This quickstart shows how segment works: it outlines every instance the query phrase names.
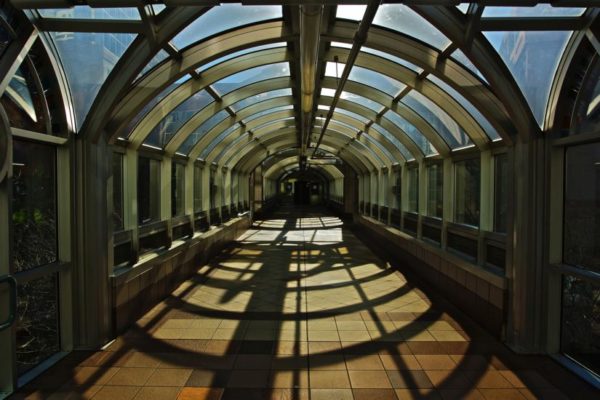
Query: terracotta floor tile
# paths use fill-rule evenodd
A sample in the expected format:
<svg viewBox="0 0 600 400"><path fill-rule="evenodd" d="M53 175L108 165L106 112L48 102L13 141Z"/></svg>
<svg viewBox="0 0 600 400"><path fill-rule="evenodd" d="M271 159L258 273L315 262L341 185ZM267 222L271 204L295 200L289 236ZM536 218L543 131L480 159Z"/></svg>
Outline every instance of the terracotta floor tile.
<svg viewBox="0 0 600 400"><path fill-rule="evenodd" d="M408 355L379 355L385 370L421 370L422 368L415 356L407 354Z"/></svg>
<svg viewBox="0 0 600 400"><path fill-rule="evenodd" d="M152 374L146 383L146 386L171 386L180 387L185 385L192 372L192 369L156 369Z"/></svg>
<svg viewBox="0 0 600 400"><path fill-rule="evenodd" d="M353 400L352 390L348 389L310 389L311 396L311 400Z"/></svg>
<svg viewBox="0 0 600 400"><path fill-rule="evenodd" d="M105 385L118 386L144 386L147 381L154 371L154 369L150 368L145 368L142 367L138 368L120 368L117 372Z"/></svg>
<svg viewBox="0 0 600 400"><path fill-rule="evenodd" d="M521 393L518 389L498 388L491 389L485 388L479 388L479 390L482 394L486 400L522 400L527 399Z"/></svg>
<svg viewBox="0 0 600 400"><path fill-rule="evenodd" d="M132 386L104 386L91 398L94 400L129 400L134 398L137 393L140 389L140 387Z"/></svg>
<svg viewBox="0 0 600 400"><path fill-rule="evenodd" d="M309 355L309 368L312 370L346 370L346 365L345 360L343 355L339 354L324 355L322 354L318 354L314 355Z"/></svg>
<svg viewBox="0 0 600 400"><path fill-rule="evenodd" d="M393 388L418 388L423 389L434 388L431 382L427 376L424 371L414 371L405 370L401 371L386 371L390 381Z"/></svg>
<svg viewBox="0 0 600 400"><path fill-rule="evenodd" d="M236 357L234 368L237 369L270 369L273 357L270 355L243 354L242 354L241 354Z"/></svg>
<svg viewBox="0 0 600 400"><path fill-rule="evenodd" d="M456 364L449 356L445 355L416 355L415 357L424 370L446 370L455 368Z"/></svg>
<svg viewBox="0 0 600 400"><path fill-rule="evenodd" d="M426 370L425 372L432 383L437 389L454 389L473 388L474 386L472 381L460 370Z"/></svg>
<svg viewBox="0 0 600 400"><path fill-rule="evenodd" d="M267 387L269 375L269 370L235 370L231 372L231 374L227 386L229 388L263 388Z"/></svg>
<svg viewBox="0 0 600 400"><path fill-rule="evenodd" d="M398 399L393 389L353 389L352 391L354 396L354 400L396 400Z"/></svg>
<svg viewBox="0 0 600 400"><path fill-rule="evenodd" d="M486 400L483 396L477 389L467 388L461 389L437 389L443 399L444 400Z"/></svg>
<svg viewBox="0 0 600 400"><path fill-rule="evenodd" d="M308 371L304 370L284 371L286 370L272 370L269 380L268 386L274 388L309 388Z"/></svg>
<svg viewBox="0 0 600 400"><path fill-rule="evenodd" d="M176 400L181 390L181 387L165 387L147 386L141 388L134 398L134 400Z"/></svg>
<svg viewBox="0 0 600 400"><path fill-rule="evenodd" d="M380 358L378 355L356 355L352 356L347 354L345 357L346 361L346 365L348 370L383 370L384 368Z"/></svg>
<svg viewBox="0 0 600 400"><path fill-rule="evenodd" d="M392 388L388 377L385 371L375 371L371 370L363 371L358 371L348 371L350 381L352 388L371 388L375 389L380 388Z"/></svg>
<svg viewBox="0 0 600 400"><path fill-rule="evenodd" d="M230 377L231 373L229 370L193 370L184 386L195 387L226 387Z"/></svg>
<svg viewBox="0 0 600 400"><path fill-rule="evenodd" d="M310 382L311 388L320 389L339 389L350 388L350 382L346 371L320 371L310 370Z"/></svg>
<svg viewBox="0 0 600 400"><path fill-rule="evenodd" d="M203 388L189 387L185 387L181 389L181 390L176 400L220 400L223 393L223 388Z"/></svg>
<svg viewBox="0 0 600 400"><path fill-rule="evenodd" d="M425 399L430 400L442 400L441 395L434 389L395 389L395 392L399 400L421 400Z"/></svg>
<svg viewBox="0 0 600 400"><path fill-rule="evenodd" d="M479 388L486 388L490 389L503 388L513 388L512 384L498 371L485 371L481 372L475 371L466 371L468 378L473 381L475 386Z"/></svg>

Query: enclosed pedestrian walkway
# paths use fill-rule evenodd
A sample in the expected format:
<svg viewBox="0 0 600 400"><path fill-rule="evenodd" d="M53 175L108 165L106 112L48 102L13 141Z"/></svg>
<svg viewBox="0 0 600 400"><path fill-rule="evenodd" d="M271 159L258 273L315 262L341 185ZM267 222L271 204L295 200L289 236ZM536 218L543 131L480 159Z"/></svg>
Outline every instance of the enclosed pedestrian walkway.
<svg viewBox="0 0 600 400"><path fill-rule="evenodd" d="M259 220L211 262L198 268L196 273L101 351L73 353L13 397L68 399L85 398L115 400L140 399L366 399L546 399L595 398L594 390L545 357L516 355L411 275L404 266L387 259L381 248L369 248L370 241L363 242L347 223L321 209L288 206L264 220Z"/></svg>

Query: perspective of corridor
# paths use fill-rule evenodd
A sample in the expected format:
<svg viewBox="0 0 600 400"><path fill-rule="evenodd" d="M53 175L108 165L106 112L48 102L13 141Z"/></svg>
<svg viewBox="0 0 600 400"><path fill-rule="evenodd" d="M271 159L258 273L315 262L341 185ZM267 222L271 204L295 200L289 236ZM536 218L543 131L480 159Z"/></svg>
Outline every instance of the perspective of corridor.
<svg viewBox="0 0 600 400"><path fill-rule="evenodd" d="M600 0L0 0L0 399L233 399L600 399Z"/></svg>
<svg viewBox="0 0 600 400"><path fill-rule="evenodd" d="M476 324L438 298L431 296L419 282L405 275L401 265L392 265L375 255L340 219L318 209L285 207L268 219L258 221L210 263L202 267L170 295L136 322L135 326L100 351L79 353L65 359L15 397L65 399L87 398L112 400L145 399L304 399L322 400L449 399L580 399L593 398L596 393L557 365L542 357L516 356Z"/></svg>

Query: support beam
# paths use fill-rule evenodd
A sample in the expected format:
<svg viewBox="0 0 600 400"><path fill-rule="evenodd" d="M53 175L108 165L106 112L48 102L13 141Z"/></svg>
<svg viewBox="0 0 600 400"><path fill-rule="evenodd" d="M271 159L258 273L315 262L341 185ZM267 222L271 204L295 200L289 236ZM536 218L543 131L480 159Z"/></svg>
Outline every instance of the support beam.
<svg viewBox="0 0 600 400"><path fill-rule="evenodd" d="M0 61L0 96L4 93L14 75L24 60L38 36L38 33L33 26L28 25L21 31L17 33L17 38L12 41L4 52Z"/></svg>

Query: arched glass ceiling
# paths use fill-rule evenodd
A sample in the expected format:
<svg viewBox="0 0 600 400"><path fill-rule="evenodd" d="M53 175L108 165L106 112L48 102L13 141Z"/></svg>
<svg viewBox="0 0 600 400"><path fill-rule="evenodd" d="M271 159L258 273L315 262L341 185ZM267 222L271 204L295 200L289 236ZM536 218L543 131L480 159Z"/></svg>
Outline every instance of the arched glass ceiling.
<svg viewBox="0 0 600 400"><path fill-rule="evenodd" d="M144 68L138 76L137 79L138 79L154 68L157 65L161 62L169 57L169 54L164 50L160 50Z"/></svg>
<svg viewBox="0 0 600 400"><path fill-rule="evenodd" d="M187 155L194 145L209 131L213 128L219 123L229 116L226 110L222 110L209 118L189 135L176 152Z"/></svg>
<svg viewBox="0 0 600 400"><path fill-rule="evenodd" d="M236 58L253 52L286 46L288 44L285 42L279 42L258 46L252 47L229 54L219 58L211 62L204 64L195 70L198 74L212 67L228 60Z"/></svg>
<svg viewBox="0 0 600 400"><path fill-rule="evenodd" d="M80 129L101 87L116 64L135 38L134 34L108 33L64 32L51 32L50 35L57 50L68 81L74 108L76 124L76 130Z"/></svg>
<svg viewBox="0 0 600 400"><path fill-rule="evenodd" d="M279 89L261 93L253 96L248 97L235 103L231 107L234 112L238 112L243 109L247 107L256 103L278 97L288 96L292 96L292 91L289 87L284 89Z"/></svg>
<svg viewBox="0 0 600 400"><path fill-rule="evenodd" d="M509 69L524 95L538 123L543 125L545 113L550 91L560 59L572 32L568 31L523 31L495 32L483 32L486 37L499 54Z"/></svg>
<svg viewBox="0 0 600 400"><path fill-rule="evenodd" d="M290 70L288 61L279 63L269 64L248 69L231 75L213 84L212 86L219 95L223 96L231 92L249 84L267 79L286 76L290 76Z"/></svg>
<svg viewBox="0 0 600 400"><path fill-rule="evenodd" d="M282 17L282 10L281 6L243 6L239 4L223 4L217 7L214 7L197 19L177 35L173 38L172 42L177 48L181 49L191 44L218 33L226 30L261 21L278 18Z"/></svg>
<svg viewBox="0 0 600 400"><path fill-rule="evenodd" d="M20 108L27 114L32 121L37 122L37 116L33 102L33 97L30 90L26 73L26 64L22 64L18 69L6 88L6 95Z"/></svg>
<svg viewBox="0 0 600 400"><path fill-rule="evenodd" d="M94 8L87 6L76 6L72 8L39 9L38 11L42 17L46 18L81 19L95 19L118 20L140 20L141 18L137 8L133 7L100 8Z"/></svg>
<svg viewBox="0 0 600 400"><path fill-rule="evenodd" d="M487 81L481 72L471 61L459 48L451 54L451 58L458 62L468 69L485 82L487 83Z"/></svg>
<svg viewBox="0 0 600 400"><path fill-rule="evenodd" d="M395 112L389 109L383 116L390 121L409 136L412 141L417 145L426 156L429 155L437 154L437 151L435 149L422 133L412 124Z"/></svg>
<svg viewBox="0 0 600 400"><path fill-rule="evenodd" d="M216 146L224 140L237 129L241 129L241 124L237 123L225 130L221 133L204 148L201 153L199 158L204 159L214 150Z"/></svg>
<svg viewBox="0 0 600 400"><path fill-rule="evenodd" d="M400 152L407 161L415 159L415 157L396 137L387 130L378 124L373 123L370 128L375 130L382 135L397 147Z"/></svg>
<svg viewBox="0 0 600 400"><path fill-rule="evenodd" d="M586 8L566 7L554 7L548 4L541 4L531 7L518 7L496 6L486 6L481 17L551 17L556 16L560 17L573 16L581 16L584 12Z"/></svg>
<svg viewBox="0 0 600 400"><path fill-rule="evenodd" d="M349 79L360 83L368 85L385 93L393 97L399 94L407 85L385 75L366 68L360 67L355 65L352 68L349 75ZM346 64L331 62L326 63L325 75L339 78Z"/></svg>
<svg viewBox="0 0 600 400"><path fill-rule="evenodd" d="M242 120L243 123L246 124L249 122L261 117L280 111L288 110L292 110L294 108L293 105L283 105L285 106L280 106L261 111L250 116Z"/></svg>
<svg viewBox="0 0 600 400"><path fill-rule="evenodd" d="M362 106L370 109L377 113L378 113L382 110L384 106L376 102L364 97L350 92L342 91L341 95L341 99L350 101ZM332 97L335 95L335 90L328 88L322 88L320 94L321 96Z"/></svg>

